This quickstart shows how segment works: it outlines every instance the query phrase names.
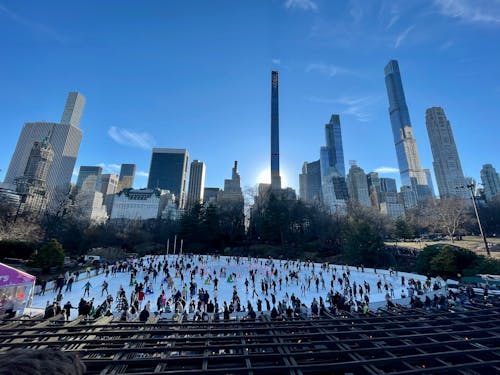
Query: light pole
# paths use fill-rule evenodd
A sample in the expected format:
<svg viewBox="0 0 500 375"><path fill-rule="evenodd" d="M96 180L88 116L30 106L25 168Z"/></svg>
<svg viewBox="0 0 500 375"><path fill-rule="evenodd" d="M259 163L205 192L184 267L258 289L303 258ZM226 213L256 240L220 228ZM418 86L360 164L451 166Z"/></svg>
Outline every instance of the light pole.
<svg viewBox="0 0 500 375"><path fill-rule="evenodd" d="M473 183L465 186L461 186L460 188L468 188L471 193L472 200L475 213L481 235L484 242L485 247L488 257L492 257L491 256L487 240L482 228L482 227L478 213L474 192L475 186Z"/></svg>

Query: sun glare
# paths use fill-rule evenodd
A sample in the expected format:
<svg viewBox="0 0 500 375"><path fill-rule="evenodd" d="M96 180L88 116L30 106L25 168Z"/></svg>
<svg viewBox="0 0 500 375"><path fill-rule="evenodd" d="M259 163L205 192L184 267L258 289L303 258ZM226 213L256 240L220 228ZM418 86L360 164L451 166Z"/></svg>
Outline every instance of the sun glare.
<svg viewBox="0 0 500 375"><path fill-rule="evenodd" d="M262 170L261 170L257 178L256 184L265 183L270 184L271 180L271 175L270 168L266 168ZM288 180L285 173L281 170L281 176L282 186L283 188L288 186Z"/></svg>

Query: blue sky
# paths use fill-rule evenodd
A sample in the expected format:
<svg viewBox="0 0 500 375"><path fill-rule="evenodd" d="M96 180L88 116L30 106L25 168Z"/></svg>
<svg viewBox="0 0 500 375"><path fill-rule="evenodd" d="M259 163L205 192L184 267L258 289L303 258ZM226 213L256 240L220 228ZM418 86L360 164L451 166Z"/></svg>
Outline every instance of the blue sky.
<svg viewBox="0 0 500 375"><path fill-rule="evenodd" d="M233 161L238 159L243 186L253 186L270 162L270 83L271 69L280 73L280 116L281 166L287 185L298 189L298 176L303 162L317 160L324 141L324 127L333 112L341 115L345 160L355 160L367 172L374 170L385 171L382 176L399 178L389 118L383 68L390 58L399 60L406 96L423 166L432 169L432 157L425 127L425 109L432 106L442 106L451 122L465 174L477 178L482 164L489 163L500 169L499 134L500 102L500 0L469 0L341 1L319 0L191 1L0 1L0 116L3 134L0 138L0 181L4 177L24 121L59 121L68 91L79 91L86 96L87 102L81 124L84 134L76 166L102 164L107 172L114 172L120 163L137 163L136 187L146 186L152 147L187 148L191 159L203 160L207 166L206 186L222 187L224 179L230 177Z"/></svg>

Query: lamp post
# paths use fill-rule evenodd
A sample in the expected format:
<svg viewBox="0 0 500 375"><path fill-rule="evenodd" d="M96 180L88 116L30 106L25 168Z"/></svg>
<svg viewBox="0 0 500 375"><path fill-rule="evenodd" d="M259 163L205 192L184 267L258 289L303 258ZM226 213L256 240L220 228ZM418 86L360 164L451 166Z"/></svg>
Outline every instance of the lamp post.
<svg viewBox="0 0 500 375"><path fill-rule="evenodd" d="M491 256L487 240L482 228L482 227L478 213L474 192L475 186L473 183L465 186L461 186L460 188L468 188L471 193L472 200L475 213L481 235L484 242L485 247L488 257L492 257Z"/></svg>

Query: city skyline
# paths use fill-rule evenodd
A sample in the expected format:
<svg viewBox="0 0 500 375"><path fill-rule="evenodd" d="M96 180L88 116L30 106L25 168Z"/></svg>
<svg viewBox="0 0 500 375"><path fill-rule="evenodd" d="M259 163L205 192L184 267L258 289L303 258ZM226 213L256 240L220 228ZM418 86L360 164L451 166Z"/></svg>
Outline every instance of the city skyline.
<svg viewBox="0 0 500 375"><path fill-rule="evenodd" d="M224 10L197 3L200 11L195 14L179 4L142 6L139 18L133 11L139 8L126 4L115 14L112 5L100 5L98 13L86 6L23 4L1 1L0 6L0 27L8 53L2 62L2 117L5 133L1 140L0 180L4 180L6 171L24 122L57 118L62 97L69 91L81 91L88 101L80 126L84 133L74 173L83 165L101 165L104 173L118 173L121 163L137 163L135 187L146 187L151 151L155 147L187 148L193 158L206 162L207 186L222 187L229 162L238 159L242 186L254 186L260 173L269 164L269 71L280 71L280 147L282 180L298 191L300 171L304 161L318 159L318 147L323 146L324 120L336 112L341 115L345 160L355 160L367 172L378 170L381 176L399 179L391 134L382 69L389 60L397 59L401 65L406 97L423 168L432 166L432 157L425 127L425 108L441 106L453 122L455 139L465 175L480 181L479 172L483 164L500 165L495 149L495 121L500 111L495 104L500 97L498 53L489 47L498 43L498 9L480 1L475 10L491 18L454 13L437 1L388 4L382 1L356 7L353 1L333 5L323 1L290 1L256 2L253 7L229 3ZM262 30L252 30L248 12L255 18L273 20ZM131 20L147 27L141 32L126 31ZM347 39L343 28L329 28L330 24L342 25L347 30L354 30ZM173 58L156 47L156 43L175 52ZM80 16L70 25L66 20L76 13ZM235 33L226 37L228 26ZM378 15L370 21L369 12ZM454 36L434 38L437 34ZM168 37L175 31L176 39Z"/></svg>

